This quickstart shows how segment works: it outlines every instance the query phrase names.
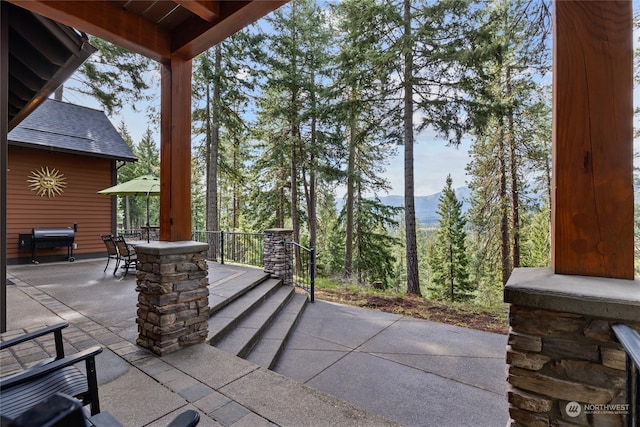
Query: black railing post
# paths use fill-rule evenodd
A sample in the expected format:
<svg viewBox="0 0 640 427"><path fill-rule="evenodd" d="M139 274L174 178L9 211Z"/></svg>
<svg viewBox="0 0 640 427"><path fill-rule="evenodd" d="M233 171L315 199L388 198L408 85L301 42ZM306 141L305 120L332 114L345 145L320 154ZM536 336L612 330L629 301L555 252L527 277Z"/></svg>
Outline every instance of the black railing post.
<svg viewBox="0 0 640 427"><path fill-rule="evenodd" d="M627 354L626 358L627 400L628 407L627 422L627 426L636 427L639 425L639 420L638 413L640 409L640 394L638 390L640 379L640 373L638 365L636 364L631 355Z"/></svg>
<svg viewBox="0 0 640 427"><path fill-rule="evenodd" d="M224 264L224 232L222 229L220 232L220 244L221 264Z"/></svg>
<svg viewBox="0 0 640 427"><path fill-rule="evenodd" d="M629 326L622 324L614 324L612 328L618 340L623 347L626 354L626 400L627 404L626 425L636 427L639 425L640 396L638 389L640 381L640 373L639 369L640 363L640 334Z"/></svg>
<svg viewBox="0 0 640 427"><path fill-rule="evenodd" d="M313 303L315 300L314 294L315 276L316 261L315 254L315 249L311 247L310 252L310 301Z"/></svg>

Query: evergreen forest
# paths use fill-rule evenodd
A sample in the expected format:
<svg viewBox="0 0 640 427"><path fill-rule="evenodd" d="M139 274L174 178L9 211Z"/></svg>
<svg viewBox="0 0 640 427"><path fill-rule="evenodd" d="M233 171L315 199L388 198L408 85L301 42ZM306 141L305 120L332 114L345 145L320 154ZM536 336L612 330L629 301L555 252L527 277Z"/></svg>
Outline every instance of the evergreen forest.
<svg viewBox="0 0 640 427"><path fill-rule="evenodd" d="M192 157L192 195L193 229L257 232L276 227L292 228L294 240L317 251L317 277L337 283L409 294L437 300L467 302L489 307L502 305L502 288L514 268L550 265L551 125L551 0L346 0L336 1L292 0L265 18L198 56L193 62ZM124 102L146 111L149 129L138 143L132 141L126 120L119 124L120 133L140 160L118 171L121 182L149 173L159 174L159 150L152 131L158 124L152 88L157 77L156 64L93 38L101 52L79 71L75 86L99 101L108 114L118 113ZM470 145L466 182L442 181L437 226L416 222L414 168L434 167L413 155L417 135L426 131L447 142L453 151L465 140ZM385 205L381 198L389 193L389 183L383 176L391 156L402 153L404 161L403 207ZM146 201L128 198L121 200L122 228L136 228L145 223ZM453 189L464 185L470 190L466 211ZM152 213L157 217L158 203L152 200Z"/></svg>

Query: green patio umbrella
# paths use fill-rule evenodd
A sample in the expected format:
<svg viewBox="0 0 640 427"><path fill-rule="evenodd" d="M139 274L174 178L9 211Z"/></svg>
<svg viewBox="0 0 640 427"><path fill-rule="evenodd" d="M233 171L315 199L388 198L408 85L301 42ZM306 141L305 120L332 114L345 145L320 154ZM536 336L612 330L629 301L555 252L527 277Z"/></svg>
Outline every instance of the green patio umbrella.
<svg viewBox="0 0 640 427"><path fill-rule="evenodd" d="M100 194L123 196L146 196L147 206L147 239L149 242L149 196L156 196L160 194L160 183L159 178L152 175L144 175L106 189L97 192Z"/></svg>

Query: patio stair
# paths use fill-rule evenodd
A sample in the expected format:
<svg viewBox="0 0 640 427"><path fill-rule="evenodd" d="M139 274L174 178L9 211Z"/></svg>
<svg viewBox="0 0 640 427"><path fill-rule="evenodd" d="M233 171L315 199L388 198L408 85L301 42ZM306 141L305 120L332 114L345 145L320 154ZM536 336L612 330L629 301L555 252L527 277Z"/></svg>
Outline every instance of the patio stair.
<svg viewBox="0 0 640 427"><path fill-rule="evenodd" d="M241 273L223 282L210 286L210 311L208 343L220 349L253 362L268 369L274 366L288 336L306 305L307 296L294 291L293 287L283 284L281 280L272 278L266 273L256 270Z"/></svg>

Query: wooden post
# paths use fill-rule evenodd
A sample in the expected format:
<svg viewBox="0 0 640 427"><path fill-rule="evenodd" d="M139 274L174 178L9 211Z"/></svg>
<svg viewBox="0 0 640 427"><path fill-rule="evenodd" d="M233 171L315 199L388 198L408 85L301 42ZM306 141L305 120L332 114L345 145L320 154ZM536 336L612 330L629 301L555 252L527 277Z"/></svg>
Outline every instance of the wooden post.
<svg viewBox="0 0 640 427"><path fill-rule="evenodd" d="M173 55L169 61L161 65L161 164L160 179L161 183L160 206L160 241L176 241L191 240L191 83L192 61Z"/></svg>
<svg viewBox="0 0 640 427"><path fill-rule="evenodd" d="M555 273L630 279L634 278L634 220L633 169L633 82L632 3L628 1L572 1L556 0L554 4L554 72L553 177L552 218L552 265Z"/></svg>
<svg viewBox="0 0 640 427"><path fill-rule="evenodd" d="M9 53L9 26L8 7L3 1L0 5L0 117L0 215L0 310L0 333L6 332L7 328L6 274L7 273L6 246L7 241L6 237L7 199L8 139L7 137L8 131L8 95L9 91L8 87L9 73L8 65Z"/></svg>

